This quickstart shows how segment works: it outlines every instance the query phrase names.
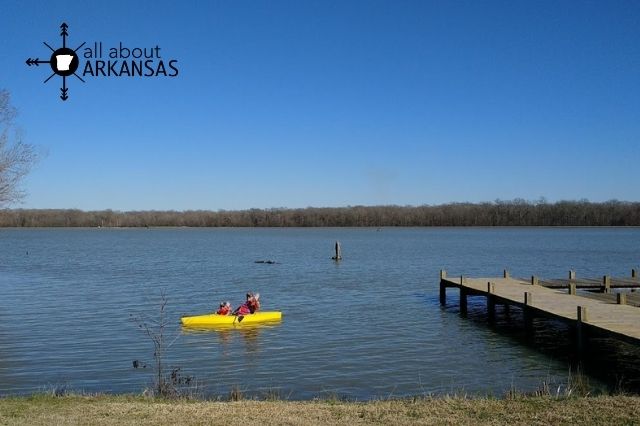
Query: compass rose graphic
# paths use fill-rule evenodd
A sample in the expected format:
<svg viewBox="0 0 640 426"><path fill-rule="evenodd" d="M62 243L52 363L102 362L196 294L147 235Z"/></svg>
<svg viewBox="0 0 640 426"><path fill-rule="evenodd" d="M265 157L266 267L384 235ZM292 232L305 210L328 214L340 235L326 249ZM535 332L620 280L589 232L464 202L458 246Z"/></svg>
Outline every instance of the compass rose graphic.
<svg viewBox="0 0 640 426"><path fill-rule="evenodd" d="M55 75L62 76L62 85L60 98L65 102L68 98L68 88L66 85L66 78L72 76L77 77L80 81L85 82L76 72L79 66L79 58L76 52L85 44L84 42L74 50L67 47L66 43L66 39L68 35L68 25L64 21L61 25L62 48L54 49L46 42L42 42L53 52L49 60L44 60L28 58L25 63L29 66L38 66L42 64L48 63L54 72L43 82L46 83Z"/></svg>

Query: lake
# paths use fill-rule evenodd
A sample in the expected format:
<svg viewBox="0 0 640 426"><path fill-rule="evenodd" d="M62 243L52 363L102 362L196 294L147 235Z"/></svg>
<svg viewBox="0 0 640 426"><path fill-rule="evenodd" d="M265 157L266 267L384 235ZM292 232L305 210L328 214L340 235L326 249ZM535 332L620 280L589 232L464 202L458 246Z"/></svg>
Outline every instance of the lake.
<svg viewBox="0 0 640 426"><path fill-rule="evenodd" d="M515 276L566 277L572 268L582 277L627 276L639 264L640 228L414 228L108 229L1 229L0 239L0 394L24 394L60 388L89 392L138 393L152 384L153 344L132 316L150 323L159 317L161 294L166 294L167 337L177 337L166 353L166 365L181 367L181 374L193 376L207 396L225 395L234 388L249 396L274 395L294 400L331 396L360 400L415 395L470 393L502 395L511 388L530 393L546 382L561 387L576 362L563 325L537 321L535 336L524 336L516 312L510 317L499 316L496 326L487 325L484 298L470 298L468 319L459 316L457 291L449 290L447 307L439 306L439 269L446 269L450 275L500 276L505 267ZM194 331L180 328L180 315L210 313L225 299L238 306L249 289L261 293L262 310L282 310L284 319L278 324L224 330ZM610 388L623 381L633 387L638 384L638 348L602 341L596 357L609 356L607 372L586 362L583 368L593 389ZM342 243L343 262L331 260L336 239ZM132 360L147 364L147 368L133 369ZM260 260L275 260L277 264L255 263Z"/></svg>

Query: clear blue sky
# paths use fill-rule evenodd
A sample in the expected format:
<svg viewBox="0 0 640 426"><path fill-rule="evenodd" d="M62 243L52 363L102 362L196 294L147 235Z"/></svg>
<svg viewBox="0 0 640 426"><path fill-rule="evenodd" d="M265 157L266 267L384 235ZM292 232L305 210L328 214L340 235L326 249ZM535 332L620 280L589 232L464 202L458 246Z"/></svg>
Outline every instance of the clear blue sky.
<svg viewBox="0 0 640 426"><path fill-rule="evenodd" d="M395 204L410 205L517 198L538 199L640 200L640 1L231 1L113 1L73 2L0 0L0 87L10 90L26 140L47 153L24 182L28 195L19 207L135 210L158 209L224 209ZM68 80L70 99L63 103L58 97L62 79L57 76L42 84L51 73L49 66L26 67L27 57L47 58L52 53L42 42L60 48L59 24L69 23L68 46L102 41L106 49L121 42L130 47L160 46L163 58L178 59L178 78L87 78L85 85L73 77Z"/></svg>

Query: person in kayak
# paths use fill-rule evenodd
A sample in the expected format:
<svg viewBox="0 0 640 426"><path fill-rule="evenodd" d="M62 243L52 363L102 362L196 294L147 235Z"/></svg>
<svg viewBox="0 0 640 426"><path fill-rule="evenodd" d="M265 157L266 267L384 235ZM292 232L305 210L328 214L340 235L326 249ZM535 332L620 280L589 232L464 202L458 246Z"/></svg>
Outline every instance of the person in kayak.
<svg viewBox="0 0 640 426"><path fill-rule="evenodd" d="M231 307L230 302L226 301L228 302L221 302L218 310L216 313L216 314L221 315L229 315L231 312Z"/></svg>
<svg viewBox="0 0 640 426"><path fill-rule="evenodd" d="M246 302L239 306L233 313L236 315L243 315L252 314L259 310L260 306L259 299L259 293L254 294L251 292L246 293Z"/></svg>
<svg viewBox="0 0 640 426"><path fill-rule="evenodd" d="M248 301L250 312L253 313L257 312L260 309L260 305L259 298L260 297L259 293L255 293Z"/></svg>

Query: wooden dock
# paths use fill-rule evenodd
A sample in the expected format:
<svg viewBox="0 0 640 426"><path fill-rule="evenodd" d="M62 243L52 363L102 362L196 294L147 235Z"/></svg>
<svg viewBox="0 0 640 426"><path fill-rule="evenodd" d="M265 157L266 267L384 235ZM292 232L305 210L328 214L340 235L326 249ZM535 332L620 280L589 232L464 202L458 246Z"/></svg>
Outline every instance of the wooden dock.
<svg viewBox="0 0 640 426"><path fill-rule="evenodd" d="M446 288L458 288L460 293L460 312L465 316L467 312L467 297L472 296L484 296L487 301L487 310L489 322L495 318L495 304L520 307L523 311L526 328L530 328L534 317L546 317L560 320L576 328L578 348L583 348L587 338L591 333L613 337L636 345L640 343L640 294L632 291L640 288L640 282L634 269L631 278L614 278L605 276L601 279L576 279L575 272L571 271L567 280L558 279L546 280L533 277L529 279L512 278L505 269L502 278L486 278L448 277L444 269L440 274L440 304L446 304ZM624 289L624 292L614 292L614 289Z"/></svg>

